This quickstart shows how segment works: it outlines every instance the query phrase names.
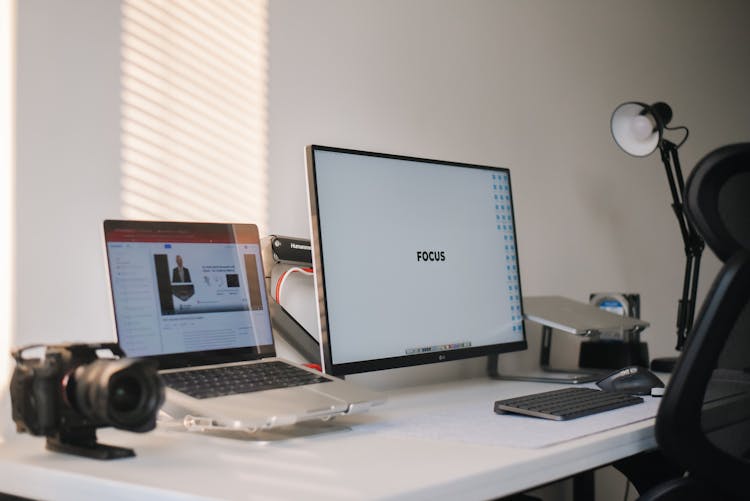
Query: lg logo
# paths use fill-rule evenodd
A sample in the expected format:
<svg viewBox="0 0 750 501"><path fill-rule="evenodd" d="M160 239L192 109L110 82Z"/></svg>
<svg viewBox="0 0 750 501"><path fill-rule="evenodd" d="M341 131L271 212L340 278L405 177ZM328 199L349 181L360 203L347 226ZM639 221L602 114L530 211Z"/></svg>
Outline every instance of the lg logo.
<svg viewBox="0 0 750 501"><path fill-rule="evenodd" d="M446 355L442 354L438 356L438 360L441 361L447 360L446 359Z"/></svg>
<svg viewBox="0 0 750 501"><path fill-rule="evenodd" d="M418 262L428 262L426 261L439 262L446 261L446 255L445 251L417 251L416 253Z"/></svg>

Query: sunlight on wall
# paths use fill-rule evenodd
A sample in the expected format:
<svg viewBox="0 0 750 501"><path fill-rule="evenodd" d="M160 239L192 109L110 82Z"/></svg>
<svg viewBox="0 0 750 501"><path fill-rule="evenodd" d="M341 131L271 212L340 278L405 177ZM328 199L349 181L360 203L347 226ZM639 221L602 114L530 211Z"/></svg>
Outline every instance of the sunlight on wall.
<svg viewBox="0 0 750 501"><path fill-rule="evenodd" d="M14 236L15 166L15 113L14 100L15 62L15 31L16 21L15 0L0 0L0 76L0 185L2 192L0 196L0 270L3 270L3 276L0 280L0 401L5 391L11 367L11 360L8 354L14 342L15 312L14 304L15 274L14 256L15 240Z"/></svg>
<svg viewBox="0 0 750 501"><path fill-rule="evenodd" d="M267 0L196 0L189 2L166 0L123 0L122 62L122 215L127 218L243 222L255 222L264 233L268 210L267 137L268 11Z"/></svg>

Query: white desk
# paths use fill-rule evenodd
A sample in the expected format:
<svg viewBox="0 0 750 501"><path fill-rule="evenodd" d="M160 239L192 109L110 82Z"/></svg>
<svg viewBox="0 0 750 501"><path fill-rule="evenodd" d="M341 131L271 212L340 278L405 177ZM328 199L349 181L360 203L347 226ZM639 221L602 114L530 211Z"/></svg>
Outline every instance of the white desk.
<svg viewBox="0 0 750 501"><path fill-rule="evenodd" d="M654 447L653 418L545 448L523 449L394 434L387 424L433 412L457 409L472 402L485 401L490 414L494 400L557 388L550 384L498 381L481 378L439 385L405 389L390 393L388 403L364 415L340 418L329 424L315 423L313 435L264 441L231 439L164 430L137 434L102 428L98 433L101 442L135 448L137 458L100 462L46 451L43 438L24 435L12 435L0 447L0 491L31 498L69 500L96 499L321 499L332 500L371 499L486 499L519 492L591 469Z"/></svg>

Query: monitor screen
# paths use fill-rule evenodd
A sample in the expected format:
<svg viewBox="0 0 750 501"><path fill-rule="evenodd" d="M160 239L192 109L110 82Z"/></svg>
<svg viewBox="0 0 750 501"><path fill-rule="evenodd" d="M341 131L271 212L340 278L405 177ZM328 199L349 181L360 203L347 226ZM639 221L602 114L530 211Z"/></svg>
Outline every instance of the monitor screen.
<svg viewBox="0 0 750 501"><path fill-rule="evenodd" d="M325 372L338 375L459 359L526 349L510 174L509 169L316 146L307 147L307 168L313 240L313 254L321 336L322 358Z"/></svg>

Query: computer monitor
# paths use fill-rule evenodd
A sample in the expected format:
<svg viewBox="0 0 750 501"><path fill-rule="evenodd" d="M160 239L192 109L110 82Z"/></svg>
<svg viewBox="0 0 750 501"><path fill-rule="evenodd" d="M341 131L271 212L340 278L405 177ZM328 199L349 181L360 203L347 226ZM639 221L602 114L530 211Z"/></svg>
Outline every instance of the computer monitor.
<svg viewBox="0 0 750 501"><path fill-rule="evenodd" d="M522 298L510 175L509 169L318 146L307 146L306 153L314 265L324 371L330 374L341 375L454 360L527 349L523 320Z"/></svg>

